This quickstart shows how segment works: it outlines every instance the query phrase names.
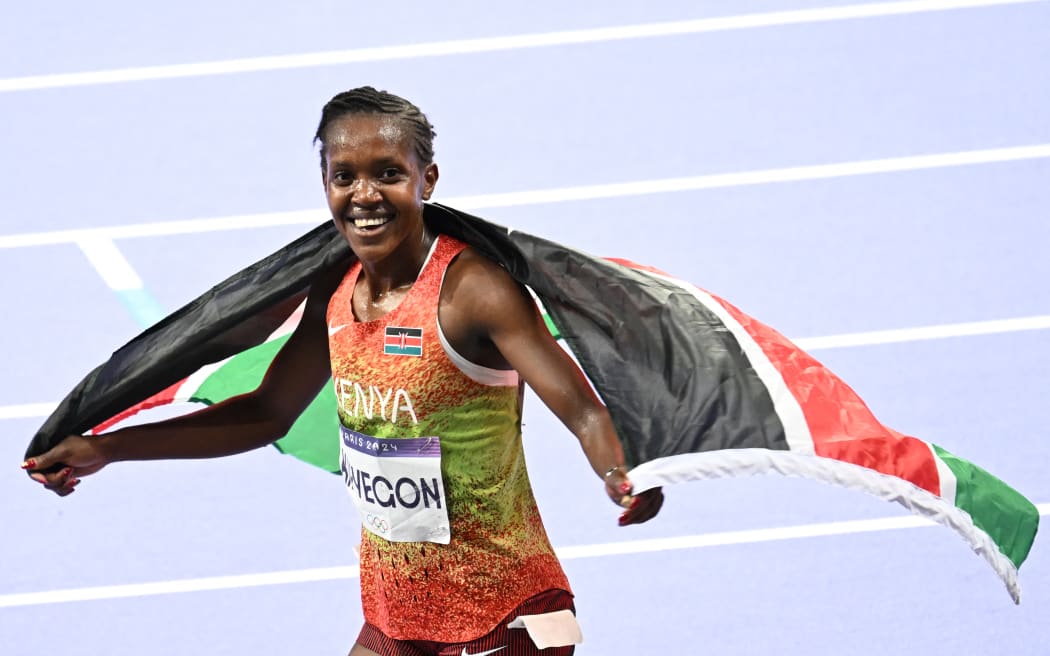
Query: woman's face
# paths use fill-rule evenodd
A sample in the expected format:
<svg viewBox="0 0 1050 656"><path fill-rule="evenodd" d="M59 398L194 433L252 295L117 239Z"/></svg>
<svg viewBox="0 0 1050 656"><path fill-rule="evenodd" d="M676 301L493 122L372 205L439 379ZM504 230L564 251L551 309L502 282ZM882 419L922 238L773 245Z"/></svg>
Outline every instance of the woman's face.
<svg viewBox="0 0 1050 656"><path fill-rule="evenodd" d="M364 264L377 264L391 257L411 254L410 248L421 243L423 234L422 201L429 199L438 178L437 164L423 164L414 150L411 134L398 118L371 114L351 114L334 120L325 130L323 178L328 203L335 225Z"/></svg>

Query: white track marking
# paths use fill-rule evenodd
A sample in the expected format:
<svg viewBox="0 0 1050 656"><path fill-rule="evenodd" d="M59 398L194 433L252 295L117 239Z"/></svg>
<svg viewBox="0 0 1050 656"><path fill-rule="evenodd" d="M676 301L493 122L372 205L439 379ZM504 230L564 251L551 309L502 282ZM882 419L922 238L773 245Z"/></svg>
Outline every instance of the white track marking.
<svg viewBox="0 0 1050 656"><path fill-rule="evenodd" d="M283 70L384 61L471 54L695 34L757 28L905 15L910 14L1042 2L1046 0L916 0L910 1L863 4L644 24L390 46L276 56L266 56L184 64L138 67L59 74L50 74L0 79L0 93L44 89Z"/></svg>
<svg viewBox="0 0 1050 656"><path fill-rule="evenodd" d="M1050 154L1050 143L1029 146L945 153L761 170L732 173L595 185L520 192L459 197L442 201L446 204L472 210L655 194L716 189L775 183L783 183L900 172L1048 158Z"/></svg>
<svg viewBox="0 0 1050 656"><path fill-rule="evenodd" d="M297 570L266 573L177 580L146 583L93 587L4 595L0 596L0 608L70 602L137 597L176 593L234 589L262 586L355 578L359 575L357 565Z"/></svg>
<svg viewBox="0 0 1050 656"><path fill-rule="evenodd" d="M909 328L794 339L795 344L807 351L816 351L824 349L855 347L969 336L975 336L1043 329L1050 329L1050 315L1028 317ZM0 420L47 417L55 408L58 403L34 403L16 405L0 406Z"/></svg>
<svg viewBox="0 0 1050 656"><path fill-rule="evenodd" d="M650 539L556 548L559 559L563 560L625 555L676 550L758 543L935 526L935 522L911 516L858 520ZM0 595L0 608L159 595L178 593L236 589L272 585L352 579L360 576L357 565L264 573L70 589ZM1050 503L1036 505L1040 515L1050 514Z"/></svg>
<svg viewBox="0 0 1050 656"><path fill-rule="evenodd" d="M116 226L78 229L4 236L0 236L0 248L14 248L71 243L96 237L115 239L193 234L232 230L309 224L316 225L331 218L327 211L319 210L296 211L232 216Z"/></svg>
<svg viewBox="0 0 1050 656"><path fill-rule="evenodd" d="M793 340L796 345L805 350L810 351L859 346L866 346L927 340L1046 329L1050 328L1050 315L941 325L912 328L855 333L831 336L806 338Z"/></svg>
<svg viewBox="0 0 1050 656"><path fill-rule="evenodd" d="M131 265L111 239L98 235L84 237L75 241L93 267L112 290L126 290L139 289L143 288L143 282Z"/></svg>
<svg viewBox="0 0 1050 656"><path fill-rule="evenodd" d="M901 157L677 178L515 192L440 198L439 202L467 211L677 192L846 177L1042 159L1050 158L1050 143L1025 146ZM0 248L19 248L75 242L93 238L116 239L150 237L305 224L316 225L330 218L326 210L300 210L293 211L78 229L0 236Z"/></svg>
<svg viewBox="0 0 1050 656"><path fill-rule="evenodd" d="M54 410L58 404L54 402L50 403L37 403L0 406L0 420L35 418L43 418L49 416Z"/></svg>

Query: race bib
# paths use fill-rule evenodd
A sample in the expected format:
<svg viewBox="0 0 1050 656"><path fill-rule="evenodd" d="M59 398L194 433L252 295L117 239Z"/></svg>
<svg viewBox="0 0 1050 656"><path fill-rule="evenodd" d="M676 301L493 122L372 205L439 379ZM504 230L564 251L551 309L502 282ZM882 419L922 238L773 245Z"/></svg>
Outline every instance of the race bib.
<svg viewBox="0 0 1050 656"><path fill-rule="evenodd" d="M431 542L448 544L450 540L450 527L440 462L440 439L436 437L404 438L382 438L365 435L342 426L341 431L341 471L351 497L360 513L362 525L377 536L396 542Z"/></svg>

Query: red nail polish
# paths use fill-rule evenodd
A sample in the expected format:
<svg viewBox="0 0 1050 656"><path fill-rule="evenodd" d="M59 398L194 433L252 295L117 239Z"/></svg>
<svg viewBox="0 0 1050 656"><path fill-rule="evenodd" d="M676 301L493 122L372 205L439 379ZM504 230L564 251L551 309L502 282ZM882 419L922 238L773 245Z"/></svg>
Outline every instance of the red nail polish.
<svg viewBox="0 0 1050 656"><path fill-rule="evenodd" d="M21 468L24 469L36 469L36 463L35 459L29 459L22 463Z"/></svg>
<svg viewBox="0 0 1050 656"><path fill-rule="evenodd" d="M631 486L630 484L625 482L626 483L621 484L620 488L619 489L620 493L625 495L629 493L631 490Z"/></svg>

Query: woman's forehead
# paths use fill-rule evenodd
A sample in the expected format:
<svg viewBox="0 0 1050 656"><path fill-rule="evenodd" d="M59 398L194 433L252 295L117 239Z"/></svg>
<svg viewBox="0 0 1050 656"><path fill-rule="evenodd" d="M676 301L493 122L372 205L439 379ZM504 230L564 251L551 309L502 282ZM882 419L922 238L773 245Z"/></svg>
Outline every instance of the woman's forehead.
<svg viewBox="0 0 1050 656"><path fill-rule="evenodd" d="M330 151L334 149L351 149L383 147L399 149L410 146L409 134L402 121L394 117L366 114L357 114L341 117L333 122L326 131L325 146Z"/></svg>

